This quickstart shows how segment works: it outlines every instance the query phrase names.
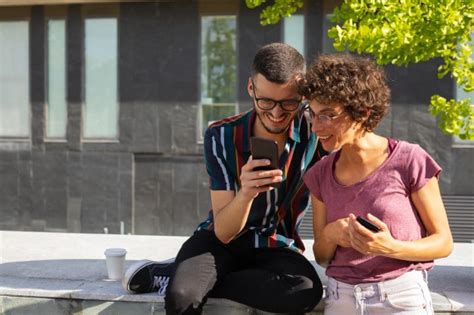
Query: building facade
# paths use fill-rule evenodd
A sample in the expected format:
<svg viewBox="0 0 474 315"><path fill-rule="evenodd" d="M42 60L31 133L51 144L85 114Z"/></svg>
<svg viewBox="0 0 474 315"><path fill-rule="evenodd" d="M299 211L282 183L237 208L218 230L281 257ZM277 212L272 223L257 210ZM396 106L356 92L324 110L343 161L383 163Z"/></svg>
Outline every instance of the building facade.
<svg viewBox="0 0 474 315"><path fill-rule="evenodd" d="M331 1L307 1L301 11L277 25L262 27L259 23L259 10L248 10L244 0L136 1L67 1L0 0L0 230L58 231L62 232L190 235L210 209L207 177L203 158L202 135L208 123L225 116L250 109L252 104L246 90L253 55L261 45L277 41L287 42L298 48L309 61L319 53L331 51L331 43L325 34L330 25L329 18L334 5ZM403 68L386 66L392 93L392 109L378 130L381 134L418 143L442 165L441 188L456 241L471 241L474 237L474 148L473 144L442 134L428 110L429 97L434 93L455 98L457 90L450 78L436 79L438 63L434 61ZM305 220L305 231L310 237L310 220Z"/></svg>

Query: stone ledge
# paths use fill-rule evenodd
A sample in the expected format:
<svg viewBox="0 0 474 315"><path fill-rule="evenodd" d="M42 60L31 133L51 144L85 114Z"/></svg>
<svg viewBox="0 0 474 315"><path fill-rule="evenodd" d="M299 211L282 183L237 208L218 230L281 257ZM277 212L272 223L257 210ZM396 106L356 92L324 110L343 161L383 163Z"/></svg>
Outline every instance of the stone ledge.
<svg viewBox="0 0 474 315"><path fill-rule="evenodd" d="M29 310L33 310L37 314L67 314L81 312L85 314L164 314L163 298L154 294L128 295L122 288L119 282L107 280L103 251L109 247L123 247L127 249L127 266L140 259L164 260L174 256L186 237L78 234L23 232L0 232L0 313L17 314L29 314ZM474 244L455 244L455 250L450 257L436 261L436 266L430 273L429 280L436 314L474 314ZM205 314L268 314L231 301L210 298L205 308ZM323 268L315 266L324 283L326 279ZM320 303L311 314L321 314L324 306ZM315 261L310 249L304 254L309 260ZM311 248L312 240L305 240L306 247Z"/></svg>

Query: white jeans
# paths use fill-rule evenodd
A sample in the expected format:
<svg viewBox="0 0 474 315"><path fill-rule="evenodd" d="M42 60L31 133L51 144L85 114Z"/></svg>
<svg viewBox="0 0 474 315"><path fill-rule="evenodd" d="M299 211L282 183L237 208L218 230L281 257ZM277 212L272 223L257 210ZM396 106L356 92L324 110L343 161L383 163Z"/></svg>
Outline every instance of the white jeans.
<svg viewBox="0 0 474 315"><path fill-rule="evenodd" d="M427 283L427 271L410 271L395 279L373 283L364 283L356 285L352 285L341 282L329 277L326 291L324 315L359 314L363 315L380 314L392 314L407 315L434 314L432 305L431 296Z"/></svg>

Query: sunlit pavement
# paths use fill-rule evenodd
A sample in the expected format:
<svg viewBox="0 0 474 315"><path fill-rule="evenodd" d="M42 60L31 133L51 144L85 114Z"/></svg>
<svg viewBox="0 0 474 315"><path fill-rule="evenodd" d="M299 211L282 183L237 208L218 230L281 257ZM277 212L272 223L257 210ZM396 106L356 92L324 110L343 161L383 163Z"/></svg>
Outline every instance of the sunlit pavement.
<svg viewBox="0 0 474 315"><path fill-rule="evenodd" d="M127 266L139 259L165 260L173 257L187 237L89 234L79 234L0 231L0 313L17 314L71 314L75 313L92 314L164 314L163 298L154 294L145 294L135 295L125 292L118 281L108 280L104 254L106 248L121 247L127 250ZM474 314L474 243L456 243L454 251L450 257L436 261L436 266L429 274L429 282L436 314ZM267 314L227 300L210 299L205 309L205 314ZM304 240L307 249L305 256L314 262L311 249L313 240ZM323 307L321 302L311 314L321 314ZM324 270L315 264L317 271L325 283Z"/></svg>

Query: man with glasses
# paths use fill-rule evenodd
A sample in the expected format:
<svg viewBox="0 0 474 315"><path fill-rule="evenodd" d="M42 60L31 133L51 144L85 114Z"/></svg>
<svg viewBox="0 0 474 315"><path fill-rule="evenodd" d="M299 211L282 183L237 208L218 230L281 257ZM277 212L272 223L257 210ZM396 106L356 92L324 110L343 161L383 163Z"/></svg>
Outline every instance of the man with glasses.
<svg viewBox="0 0 474 315"><path fill-rule="evenodd" d="M304 246L298 233L298 228L308 204L308 192L302 180L304 173L324 154L304 114L302 99L297 90L296 80L305 70L304 58L293 48L285 44L276 43L263 46L254 57L253 69L247 88L254 105L252 110L213 123L206 131L204 146L207 170L210 178L210 189L212 208L207 219L199 225L195 233L183 244L173 264L165 265L150 261L140 262L126 271L124 285L127 290L134 292L166 291L165 306L167 314L200 314L208 297L225 298L268 312L289 313L303 313L312 310L322 297L322 285L312 264L302 254ZM249 139L254 136L269 139L278 142L279 169L260 171L254 169L269 164L267 159L252 159Z"/></svg>

